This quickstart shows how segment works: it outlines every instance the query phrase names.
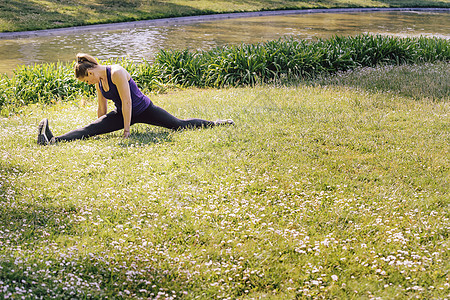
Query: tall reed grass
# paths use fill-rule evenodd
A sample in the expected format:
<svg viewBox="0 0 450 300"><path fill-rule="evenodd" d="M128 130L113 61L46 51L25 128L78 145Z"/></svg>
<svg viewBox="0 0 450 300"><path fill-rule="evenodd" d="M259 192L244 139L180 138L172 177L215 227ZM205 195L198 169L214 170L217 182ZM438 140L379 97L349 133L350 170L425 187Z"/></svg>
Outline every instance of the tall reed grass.
<svg viewBox="0 0 450 300"><path fill-rule="evenodd" d="M292 39L271 41L265 43L235 46L226 46L207 51L190 52L186 50L161 51L155 60L161 71L164 79L186 86L194 85L215 87L249 85L272 82L285 78L289 81L295 81L301 78L310 78L323 73L333 73L353 69L357 67L371 67L383 64L400 64L442 61L448 61L450 57L450 43L444 39L419 37L420 38L404 38L368 34L352 37L336 37L314 41L296 40Z"/></svg>
<svg viewBox="0 0 450 300"><path fill-rule="evenodd" d="M126 60L109 61L105 63L121 63L132 75L140 87L149 90L156 90L167 84L186 86L209 87L242 86L276 82L294 82L300 79L313 78L319 74L331 74L341 71L351 70L357 67L371 67L387 64L403 64L442 61L450 61L450 42L445 39L420 37L405 38L364 34L352 37L337 36L327 39L312 41L289 39L283 39L261 43L219 47L208 51L161 50L153 62L146 61L136 64ZM93 94L95 89L73 79L72 64L58 63L19 67L11 78L3 75L0 80L0 107L7 105L17 106L40 102L49 103L55 100L68 100Z"/></svg>

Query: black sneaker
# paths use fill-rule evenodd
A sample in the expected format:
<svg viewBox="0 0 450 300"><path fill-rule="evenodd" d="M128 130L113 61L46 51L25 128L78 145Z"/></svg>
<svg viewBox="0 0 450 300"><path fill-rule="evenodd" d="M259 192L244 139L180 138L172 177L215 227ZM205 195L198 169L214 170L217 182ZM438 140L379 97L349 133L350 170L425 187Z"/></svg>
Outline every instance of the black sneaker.
<svg viewBox="0 0 450 300"><path fill-rule="evenodd" d="M213 123L217 126L224 125L235 125L234 121L232 119L220 120L221 119L217 120Z"/></svg>
<svg viewBox="0 0 450 300"><path fill-rule="evenodd" d="M38 130L38 136L37 143L40 145L47 145L52 141L53 135L50 130L48 124L48 119L46 118L39 123Z"/></svg>

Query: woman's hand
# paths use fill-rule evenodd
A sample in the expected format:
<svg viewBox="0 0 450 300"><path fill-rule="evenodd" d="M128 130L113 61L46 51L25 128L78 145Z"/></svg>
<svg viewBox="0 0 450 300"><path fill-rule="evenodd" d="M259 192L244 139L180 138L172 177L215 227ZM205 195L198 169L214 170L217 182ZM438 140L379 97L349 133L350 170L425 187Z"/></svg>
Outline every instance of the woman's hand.
<svg viewBox="0 0 450 300"><path fill-rule="evenodd" d="M123 138L129 138L130 134L130 130L128 129L129 130L124 129L123 136Z"/></svg>

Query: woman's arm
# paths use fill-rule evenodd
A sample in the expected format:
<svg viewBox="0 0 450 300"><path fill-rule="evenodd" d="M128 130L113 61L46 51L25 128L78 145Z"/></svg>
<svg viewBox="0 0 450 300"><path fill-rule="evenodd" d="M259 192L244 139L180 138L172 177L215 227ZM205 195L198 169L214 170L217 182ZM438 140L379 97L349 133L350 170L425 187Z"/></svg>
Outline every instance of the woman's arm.
<svg viewBox="0 0 450 300"><path fill-rule="evenodd" d="M124 68L120 67L113 69L111 73L111 78L113 83L117 86L118 92L122 102L122 111L124 122L124 130L123 137L127 138L130 134L130 129L132 110L132 102L129 84L130 75L128 73Z"/></svg>
<svg viewBox="0 0 450 300"><path fill-rule="evenodd" d="M107 113L107 99L103 96L101 92L98 84L96 84L95 87L97 92L98 104L98 118L99 118Z"/></svg>

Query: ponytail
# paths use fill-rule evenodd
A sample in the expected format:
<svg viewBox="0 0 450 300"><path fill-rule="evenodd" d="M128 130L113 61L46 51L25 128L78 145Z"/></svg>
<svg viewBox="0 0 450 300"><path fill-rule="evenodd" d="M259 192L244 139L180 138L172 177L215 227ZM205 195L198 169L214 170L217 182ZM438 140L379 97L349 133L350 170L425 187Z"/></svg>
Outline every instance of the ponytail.
<svg viewBox="0 0 450 300"><path fill-rule="evenodd" d="M77 62L75 66L75 74L76 78L82 78L87 76L88 74L88 70L94 68L98 65L99 65L96 59L90 55L82 53L78 53L76 57L77 58Z"/></svg>

